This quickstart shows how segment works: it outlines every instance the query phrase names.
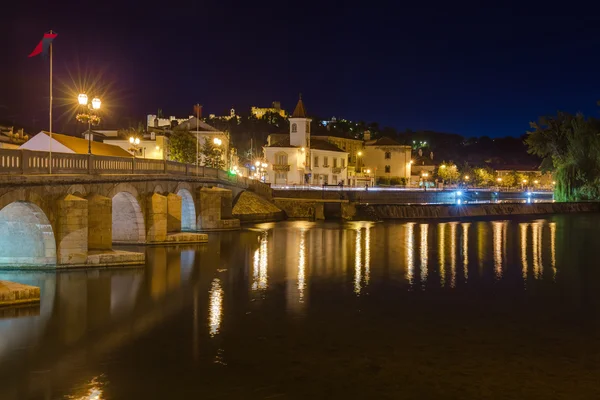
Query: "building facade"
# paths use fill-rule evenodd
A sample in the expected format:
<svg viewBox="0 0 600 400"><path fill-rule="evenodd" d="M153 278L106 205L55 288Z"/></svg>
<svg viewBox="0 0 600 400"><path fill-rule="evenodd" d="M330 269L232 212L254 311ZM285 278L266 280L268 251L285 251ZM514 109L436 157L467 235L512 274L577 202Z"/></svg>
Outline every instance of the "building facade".
<svg viewBox="0 0 600 400"><path fill-rule="evenodd" d="M404 180L408 184L411 174L411 146L403 145L390 138L384 137L378 139L365 141L362 159L363 165L360 167L368 171L376 178L380 178Z"/></svg>
<svg viewBox="0 0 600 400"><path fill-rule="evenodd" d="M267 146L263 147L264 155L264 160L267 165L267 171L266 181L276 185L299 185L303 184L324 185L348 184L348 153L328 141L316 139L311 139L310 132L311 119L307 117L302 100L300 99L292 115L289 119L289 135L273 135L269 137Z"/></svg>

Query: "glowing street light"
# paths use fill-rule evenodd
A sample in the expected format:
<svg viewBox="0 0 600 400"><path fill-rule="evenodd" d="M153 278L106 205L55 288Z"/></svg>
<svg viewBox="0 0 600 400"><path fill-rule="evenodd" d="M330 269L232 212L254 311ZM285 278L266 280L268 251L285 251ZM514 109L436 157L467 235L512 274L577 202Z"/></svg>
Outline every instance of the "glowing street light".
<svg viewBox="0 0 600 400"><path fill-rule="evenodd" d="M445 163L444 165L443 163L440 167L440 168L445 169L446 167Z"/></svg>
<svg viewBox="0 0 600 400"><path fill-rule="evenodd" d="M467 175L463 178L467 181L471 180L470 179L470 176L468 175Z"/></svg>
<svg viewBox="0 0 600 400"><path fill-rule="evenodd" d="M78 95L78 101L80 105L87 105L88 103L88 99L87 95L82 93Z"/></svg>
<svg viewBox="0 0 600 400"><path fill-rule="evenodd" d="M83 107L87 107L87 112L77 114L76 119L80 122L84 123L87 122L88 124L88 154L92 154L91 146L92 140L92 134L91 127L92 123L97 124L100 122L100 118L92 112L95 110L99 110L101 107L101 101L98 97L94 97L90 103L88 103L88 96L84 93L80 93L77 98L79 105Z"/></svg>
<svg viewBox="0 0 600 400"><path fill-rule="evenodd" d="M215 145L220 146L222 144L222 140L220 138L216 138L216 136L213 140L213 142Z"/></svg>
<svg viewBox="0 0 600 400"><path fill-rule="evenodd" d="M502 178L498 177L500 178L497 178L497 182L502 182Z"/></svg>
<svg viewBox="0 0 600 400"><path fill-rule="evenodd" d="M540 182L538 180L534 180L534 184L538 184Z"/></svg>
<svg viewBox="0 0 600 400"><path fill-rule="evenodd" d="M524 184L526 184L528 182L525 178L522 182Z"/></svg>
<svg viewBox="0 0 600 400"><path fill-rule="evenodd" d="M259 167L261 165L260 161L256 161L255 164L256 167Z"/></svg>
<svg viewBox="0 0 600 400"><path fill-rule="evenodd" d="M134 147L129 149L129 150L133 152L134 156L134 158L138 150L138 147L140 143L140 139L138 137L134 137L132 135L129 139L130 144Z"/></svg>

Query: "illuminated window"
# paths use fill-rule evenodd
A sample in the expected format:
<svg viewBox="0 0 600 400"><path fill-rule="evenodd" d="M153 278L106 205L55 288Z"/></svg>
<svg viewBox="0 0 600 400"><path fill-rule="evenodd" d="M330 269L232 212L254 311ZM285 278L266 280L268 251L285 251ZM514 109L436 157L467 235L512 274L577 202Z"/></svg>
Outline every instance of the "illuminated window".
<svg viewBox="0 0 600 400"><path fill-rule="evenodd" d="M295 123L293 123L291 127L291 131L292 133L296 133L297 131L297 124Z"/></svg>
<svg viewBox="0 0 600 400"><path fill-rule="evenodd" d="M385 173L390 173L391 171L391 167L388 165L386 165L385 168Z"/></svg>
<svg viewBox="0 0 600 400"><path fill-rule="evenodd" d="M328 167L328 158L329 157L325 156L324 157L323 167Z"/></svg>
<svg viewBox="0 0 600 400"><path fill-rule="evenodd" d="M337 168L337 158L333 158L333 168Z"/></svg>
<svg viewBox="0 0 600 400"><path fill-rule="evenodd" d="M341 161L341 167L344 168L345 168L345 159L342 158Z"/></svg>
<svg viewBox="0 0 600 400"><path fill-rule="evenodd" d="M319 158L320 157L316 156L314 158L314 165L312 166L317 167L319 166Z"/></svg>
<svg viewBox="0 0 600 400"><path fill-rule="evenodd" d="M385 159L391 159L391 152L387 151L389 152L385 152Z"/></svg>

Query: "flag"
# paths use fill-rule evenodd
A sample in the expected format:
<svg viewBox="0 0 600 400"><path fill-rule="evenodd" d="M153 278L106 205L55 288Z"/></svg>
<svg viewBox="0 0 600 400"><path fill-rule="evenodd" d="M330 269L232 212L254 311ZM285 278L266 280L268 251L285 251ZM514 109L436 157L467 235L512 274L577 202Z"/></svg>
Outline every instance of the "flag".
<svg viewBox="0 0 600 400"><path fill-rule="evenodd" d="M197 117L200 118L202 117L202 105L197 104L195 105L194 106L194 112Z"/></svg>
<svg viewBox="0 0 600 400"><path fill-rule="evenodd" d="M44 34L42 39L28 57L33 57L40 54L45 55L43 56L47 55L50 44L53 40L53 39L57 37L58 34L51 31L49 32Z"/></svg>

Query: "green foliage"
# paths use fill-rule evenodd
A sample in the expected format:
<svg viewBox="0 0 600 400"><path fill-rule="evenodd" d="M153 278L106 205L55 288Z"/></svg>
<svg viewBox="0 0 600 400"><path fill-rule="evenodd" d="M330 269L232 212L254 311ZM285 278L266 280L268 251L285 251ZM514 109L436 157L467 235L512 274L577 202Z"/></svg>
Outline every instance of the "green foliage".
<svg viewBox="0 0 600 400"><path fill-rule="evenodd" d="M438 168L437 172L437 176L445 182L448 183L454 183L459 180L460 174L457 166L453 163L447 163L443 162Z"/></svg>
<svg viewBox="0 0 600 400"><path fill-rule="evenodd" d="M390 185L399 185L404 186L406 185L408 180L404 177L394 177L390 179Z"/></svg>
<svg viewBox="0 0 600 400"><path fill-rule="evenodd" d="M376 181L376 184L379 185L390 185L390 178L384 177L378 177Z"/></svg>
<svg viewBox="0 0 600 400"><path fill-rule="evenodd" d="M491 168L488 167L484 168L476 168L473 170L472 177L476 185L486 187L495 184L495 179L494 172Z"/></svg>
<svg viewBox="0 0 600 400"><path fill-rule="evenodd" d="M193 134L186 130L174 130L170 137L169 144L169 158L174 161L185 163L194 164L196 161L196 139Z"/></svg>
<svg viewBox="0 0 600 400"><path fill-rule="evenodd" d="M544 160L543 169L553 171L556 179L555 198L559 201L600 200L600 134L600 121L593 118L586 118L581 114L573 115L566 113L560 112L555 116L542 118L536 123L531 123L532 131L528 132L525 142L528 146L530 153L540 157Z"/></svg>
<svg viewBox="0 0 600 400"><path fill-rule="evenodd" d="M223 161L221 149L213 144L213 142L209 140L205 140L203 144L200 149L200 153L203 158L205 166L218 169L223 169L225 165L224 161Z"/></svg>

